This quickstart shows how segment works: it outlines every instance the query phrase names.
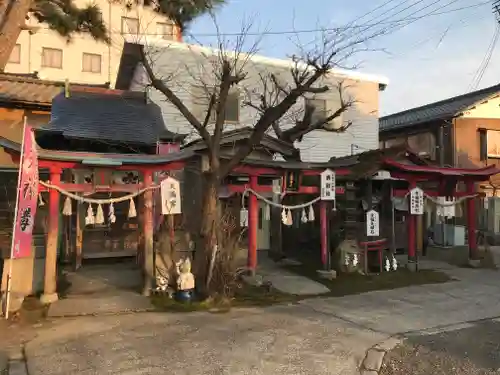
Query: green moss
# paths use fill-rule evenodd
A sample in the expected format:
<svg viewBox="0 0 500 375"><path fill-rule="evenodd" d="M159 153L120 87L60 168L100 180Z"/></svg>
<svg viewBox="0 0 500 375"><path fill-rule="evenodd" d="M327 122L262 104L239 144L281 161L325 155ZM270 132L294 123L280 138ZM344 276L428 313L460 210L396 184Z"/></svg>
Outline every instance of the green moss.
<svg viewBox="0 0 500 375"><path fill-rule="evenodd" d="M433 270L420 270L417 272L411 272L406 269L400 269L396 271L366 276L358 273L346 274L339 274L336 279L331 280L323 278L318 275L316 270L300 265L289 265L284 267L287 271L307 277L324 285L331 291L320 296L337 297L379 290L388 290L406 287L416 285L420 285L442 283L452 280L446 273Z"/></svg>

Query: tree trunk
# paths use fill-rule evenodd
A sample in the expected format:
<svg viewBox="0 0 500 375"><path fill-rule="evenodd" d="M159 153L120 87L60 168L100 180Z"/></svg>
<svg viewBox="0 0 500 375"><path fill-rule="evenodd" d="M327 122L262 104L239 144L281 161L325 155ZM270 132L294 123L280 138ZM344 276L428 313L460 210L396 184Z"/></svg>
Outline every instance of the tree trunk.
<svg viewBox="0 0 500 375"><path fill-rule="evenodd" d="M4 70L22 29L25 24L26 16L28 15L31 5L31 0L4 0L0 7L1 16L0 23L0 71Z"/></svg>
<svg viewBox="0 0 500 375"><path fill-rule="evenodd" d="M220 214L218 194L218 190L220 183L218 178L213 174L207 174L204 183L203 205L201 219L201 226L199 243L195 257L195 264L197 280L197 285L203 289L205 289L206 278L208 273L208 269L214 247L217 243L217 226L220 219Z"/></svg>

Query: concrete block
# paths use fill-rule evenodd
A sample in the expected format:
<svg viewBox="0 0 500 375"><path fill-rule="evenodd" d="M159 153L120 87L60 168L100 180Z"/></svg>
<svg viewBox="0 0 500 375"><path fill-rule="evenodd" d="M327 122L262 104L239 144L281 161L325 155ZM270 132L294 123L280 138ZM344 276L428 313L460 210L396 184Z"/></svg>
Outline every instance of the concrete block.
<svg viewBox="0 0 500 375"><path fill-rule="evenodd" d="M384 351L379 350L375 349L370 349L367 353L366 357L363 363L363 368L367 370L379 371L382 365L383 360L386 352Z"/></svg>
<svg viewBox="0 0 500 375"><path fill-rule="evenodd" d="M6 353L0 351L0 375L8 375L8 357Z"/></svg>
<svg viewBox="0 0 500 375"><path fill-rule="evenodd" d="M47 294L45 294L45 293L40 296L40 302L45 305L51 304L59 300L57 293Z"/></svg>
<svg viewBox="0 0 500 375"><path fill-rule="evenodd" d="M417 270L417 263L413 262L408 262L406 266L409 271L412 272L416 272Z"/></svg>
<svg viewBox="0 0 500 375"><path fill-rule="evenodd" d="M336 279L337 275L337 272L334 270L327 271L325 270L317 270L317 274L322 278L329 279L327 280L332 280Z"/></svg>
<svg viewBox="0 0 500 375"><path fill-rule="evenodd" d="M375 345L374 349L380 350L386 352L391 350L402 342L402 340L398 338L392 337L389 338Z"/></svg>
<svg viewBox="0 0 500 375"><path fill-rule="evenodd" d="M378 372L373 370L361 370L361 375L378 375Z"/></svg>
<svg viewBox="0 0 500 375"><path fill-rule="evenodd" d="M244 275L242 278L243 281L247 284L252 286L256 286L258 287L262 286L263 282L263 277L260 275Z"/></svg>
<svg viewBox="0 0 500 375"><path fill-rule="evenodd" d="M468 261L468 265L473 268L480 268L481 266L481 261L479 260L475 260L469 259Z"/></svg>
<svg viewBox="0 0 500 375"><path fill-rule="evenodd" d="M10 361L9 364L9 369L8 374L11 375L28 375L26 365L27 364L23 361Z"/></svg>

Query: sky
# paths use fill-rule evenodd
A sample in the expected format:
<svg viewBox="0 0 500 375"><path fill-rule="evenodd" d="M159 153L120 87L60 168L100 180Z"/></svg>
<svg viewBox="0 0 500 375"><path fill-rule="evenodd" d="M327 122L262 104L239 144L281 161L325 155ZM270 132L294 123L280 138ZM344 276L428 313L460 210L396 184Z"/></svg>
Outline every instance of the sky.
<svg viewBox="0 0 500 375"><path fill-rule="evenodd" d="M481 71L480 67L486 56L494 35L497 24L490 0L271 0L228 0L227 4L216 12L216 22L207 15L199 19L191 26L187 40L205 44L212 44L216 41L217 27L233 44L236 37L229 34L239 34L244 23L252 22L251 33L247 38L249 44L259 39L259 54L279 58L285 58L298 52L298 45L308 46L319 34L313 30L324 28L333 28L348 25L359 25L368 33L374 33L384 27L389 30L388 34L371 39L367 47L371 50L354 55L349 65L356 66L359 71L388 77L389 84L381 96L381 114L386 115L500 83L499 69L495 69L500 64L500 39L480 80L474 79ZM402 19L406 27L398 27L393 21Z"/></svg>

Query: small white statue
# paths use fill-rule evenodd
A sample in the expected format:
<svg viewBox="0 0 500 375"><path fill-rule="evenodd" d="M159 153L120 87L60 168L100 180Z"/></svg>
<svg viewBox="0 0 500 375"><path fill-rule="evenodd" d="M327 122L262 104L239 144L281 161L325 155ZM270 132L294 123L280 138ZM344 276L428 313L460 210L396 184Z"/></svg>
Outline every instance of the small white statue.
<svg viewBox="0 0 500 375"><path fill-rule="evenodd" d="M177 283L177 287L179 291L184 291L193 290L195 287L195 280L194 276L191 272L191 263L189 258L185 259L186 260L181 260L176 264L178 273Z"/></svg>
<svg viewBox="0 0 500 375"><path fill-rule="evenodd" d="M166 292L168 288L168 285L169 281L167 276L162 275L158 275L156 278L156 291L159 291Z"/></svg>

